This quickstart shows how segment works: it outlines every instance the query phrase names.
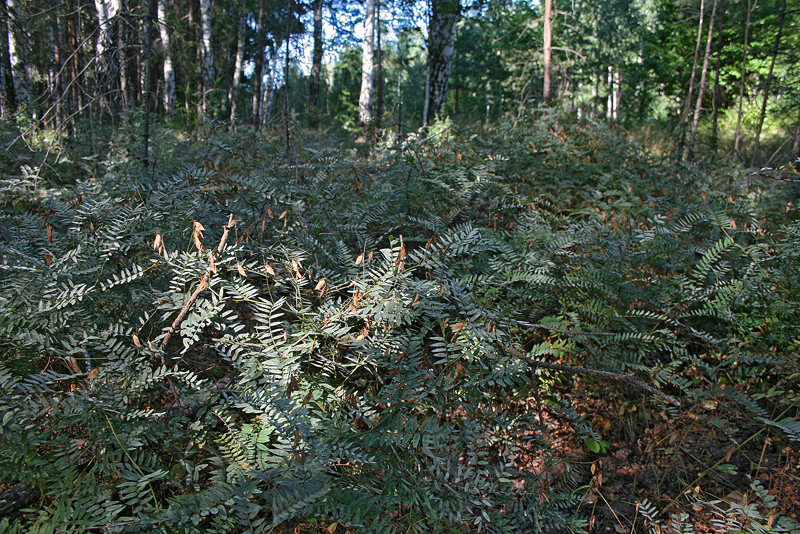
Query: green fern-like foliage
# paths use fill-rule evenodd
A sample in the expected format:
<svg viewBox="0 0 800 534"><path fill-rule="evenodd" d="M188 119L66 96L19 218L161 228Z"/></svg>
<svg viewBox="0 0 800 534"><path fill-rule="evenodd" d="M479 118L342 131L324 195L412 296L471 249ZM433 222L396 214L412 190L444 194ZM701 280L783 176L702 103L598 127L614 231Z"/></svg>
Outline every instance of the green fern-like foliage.
<svg viewBox="0 0 800 534"><path fill-rule="evenodd" d="M542 121L467 141L455 126L378 151L369 162L355 162L330 149L309 150L303 162L255 161L231 174L210 170L231 149L209 141L209 160L179 166L172 175L132 180L115 163L104 180L83 182L73 194L56 190L33 195L33 186L7 185L6 208L0 228L0 479L39 487L42 499L4 523L9 531L264 532L307 518L339 523L357 532L583 532L589 525L577 510L579 478L569 467L557 477L528 469L525 458L556 462L536 406L573 427L581 440L603 440L564 394L570 375L551 369L535 368L502 347L516 347L531 359L637 375L690 405L726 398L754 421L798 439L789 350L796 342L797 222L767 227L747 199L707 189L697 175L677 177L599 126L583 128ZM764 518L762 508L732 512L720 507L720 522L748 514L752 526ZM639 508L648 525L665 524L653 504L642 502ZM656 397L645 402L669 418L680 414ZM701 414L708 422L735 436L734 422ZM642 399L643 392L613 382L625 394Z"/></svg>

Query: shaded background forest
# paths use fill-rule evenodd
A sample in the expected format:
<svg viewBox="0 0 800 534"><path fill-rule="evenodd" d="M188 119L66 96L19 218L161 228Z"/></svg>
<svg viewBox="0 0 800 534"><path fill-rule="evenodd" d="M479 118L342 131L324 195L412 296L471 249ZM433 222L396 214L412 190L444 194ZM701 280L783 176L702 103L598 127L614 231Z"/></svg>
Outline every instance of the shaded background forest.
<svg viewBox="0 0 800 534"><path fill-rule="evenodd" d="M3 115L34 140L37 132L54 132L60 141L93 134L95 125L113 123L124 113L139 122L160 121L191 129L213 119L259 127L263 125L339 126L353 132L368 124L382 136L410 133L437 115L471 123L492 123L503 117L519 118L547 101L581 120L598 119L659 138L659 148L691 158L695 144L734 155L749 166L787 161L800 150L799 5L781 0L738 2L632 1L543 3L491 1L460 5L457 0L432 0L428 5L370 0L365 4L326 0L304 3L293 0L239 0L230 2L146 0L63 1L56 4L10 0L4 4L2 30ZM445 77L443 86L427 83L433 71Z"/></svg>

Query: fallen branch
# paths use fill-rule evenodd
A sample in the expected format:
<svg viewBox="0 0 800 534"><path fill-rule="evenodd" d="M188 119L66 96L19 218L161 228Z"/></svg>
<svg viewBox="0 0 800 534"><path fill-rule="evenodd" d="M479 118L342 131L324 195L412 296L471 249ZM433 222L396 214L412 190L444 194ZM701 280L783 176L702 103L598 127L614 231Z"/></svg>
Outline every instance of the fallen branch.
<svg viewBox="0 0 800 534"><path fill-rule="evenodd" d="M553 370L570 372L583 375L599 377L628 383L661 398L667 402L677 407L681 408L681 403L673 397L651 386L631 375L593 369L578 366L558 364L536 360L524 354L518 350L508 346L497 340L497 344L506 352L524 361L535 369L540 368Z"/></svg>
<svg viewBox="0 0 800 534"><path fill-rule="evenodd" d="M235 225L236 221L232 214L230 214L228 223L223 226L223 232L218 246L211 254L211 260L208 267L201 277L200 282L190 296L188 300L180 311L168 330L160 345L160 349L163 353L171 337L181 324L189 310L197 299L200 293L206 288L209 277L214 268L214 261L219 254L224 250L229 232ZM164 363L163 358L162 354L162 363Z"/></svg>

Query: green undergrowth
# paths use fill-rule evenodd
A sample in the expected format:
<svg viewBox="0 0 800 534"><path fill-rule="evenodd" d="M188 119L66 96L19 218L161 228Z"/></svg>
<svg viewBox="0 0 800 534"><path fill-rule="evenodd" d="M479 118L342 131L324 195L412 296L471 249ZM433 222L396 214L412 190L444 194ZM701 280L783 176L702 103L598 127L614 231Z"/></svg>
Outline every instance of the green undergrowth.
<svg viewBox="0 0 800 534"><path fill-rule="evenodd" d="M688 409L735 446L747 437L741 425L766 427L789 443L800 441L797 384L800 230L794 185L743 181L720 170L666 165L599 125L579 126L547 119L474 133L444 122L397 145L375 147L366 160L353 151L307 141L286 157L279 138L215 133L192 145L190 160L163 149L157 167L142 168L126 151L114 149L72 187L44 186L21 177L3 181L0 247L0 478L6 485L21 482L40 489L40 499L1 523L11 532L265 532L306 520L335 522L355 532L586 532L589 522L578 510L581 480L570 467L555 480L521 461L534 455L546 464L560 462L540 424L534 398L540 390L548 417L566 422L593 453L607 444L565 396L574 375L553 369L536 369L503 347L513 347L533 359L633 375L681 401L680 408L621 381L601 382L676 422ZM795 524L775 512L775 499L761 487L759 497L742 513L741 531ZM636 528L663 529L669 519L644 499ZM735 416L699 408L712 402L736 406Z"/></svg>

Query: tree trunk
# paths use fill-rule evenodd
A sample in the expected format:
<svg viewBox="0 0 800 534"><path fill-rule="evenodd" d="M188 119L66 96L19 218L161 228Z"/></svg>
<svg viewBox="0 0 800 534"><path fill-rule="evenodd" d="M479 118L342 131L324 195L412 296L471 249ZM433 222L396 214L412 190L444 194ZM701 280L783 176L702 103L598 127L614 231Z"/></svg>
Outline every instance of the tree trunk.
<svg viewBox="0 0 800 534"><path fill-rule="evenodd" d="M7 1L4 1L0 21L0 68L2 68L3 82L3 97L2 118L9 119L16 110L16 95L14 85L14 79L9 52L9 22Z"/></svg>
<svg viewBox="0 0 800 534"><path fill-rule="evenodd" d="M798 109L798 120L795 134L793 150L793 163L796 170L800 173L800 106Z"/></svg>
<svg viewBox="0 0 800 534"><path fill-rule="evenodd" d="M704 9L705 7L704 0L701 1L697 37L689 88L682 115L680 133L677 153L678 159L682 159L685 140L689 117L694 91L694 85L696 77L697 66L702 39L704 20Z"/></svg>
<svg viewBox="0 0 800 534"><path fill-rule="evenodd" d="M712 158L716 159L718 148L718 116L721 99L720 77L721 71L721 60L723 48L723 25L724 9L720 9L718 18L717 39L717 59L715 69L715 77L713 97L712 134L711 144Z"/></svg>
<svg viewBox="0 0 800 534"><path fill-rule="evenodd" d="M743 47L743 51L742 70L739 85L739 94L737 118L737 124L735 138L734 150L737 155L740 154L741 142L741 126L743 110L744 89L745 85L747 59L749 42L749 34L751 22L751 16L757 4L758 0L748 0L748 6Z"/></svg>
<svg viewBox="0 0 800 534"><path fill-rule="evenodd" d="M30 84L30 80L28 74L28 67L22 55L24 50L28 49L26 39L25 29L23 23L24 19L18 11L21 7L16 0L7 0L8 32L9 54L17 106L28 109L31 103Z"/></svg>
<svg viewBox="0 0 800 534"><path fill-rule="evenodd" d="M544 67L543 94L542 98L545 104L549 104L551 97L551 64L552 42L552 6L553 0L544 0L544 16L543 39L543 55Z"/></svg>
<svg viewBox="0 0 800 534"><path fill-rule="evenodd" d="M323 0L313 0L313 51L312 64L309 81L309 100L310 122L313 127L319 124L320 105L319 100L323 54Z"/></svg>
<svg viewBox="0 0 800 534"><path fill-rule="evenodd" d="M244 61L245 35L245 14L240 12L238 17L239 19L237 39L237 44L233 76L231 86L229 99L231 104L231 109L230 120L231 124L235 124L239 111L239 99L240 95Z"/></svg>
<svg viewBox="0 0 800 534"><path fill-rule="evenodd" d="M694 114L691 131L688 155L688 160L692 161L694 157L694 153L700 116L703 105L703 99L706 86L707 76L712 44L714 27L718 4L718 0L714 0L707 38L703 63Z"/></svg>
<svg viewBox="0 0 800 534"><path fill-rule="evenodd" d="M287 0L287 15L285 34L285 45L286 51L284 69L284 100L283 113L285 140L285 155L288 162L291 150L290 123L290 102L289 98L290 88L290 50L291 28L293 5L292 0Z"/></svg>
<svg viewBox="0 0 800 534"><path fill-rule="evenodd" d="M361 85L359 99L359 122L365 130L369 128L372 118L373 80L373 68L374 52L375 0L366 0L366 9L364 27L364 35L362 43L362 66Z"/></svg>
<svg viewBox="0 0 800 534"><path fill-rule="evenodd" d="M211 7L211 0L200 0L202 53L202 70L203 84L202 105L203 113L209 117L210 100L214 87L214 62L212 46Z"/></svg>
<svg viewBox="0 0 800 534"><path fill-rule="evenodd" d="M259 0L257 27L255 62L254 72L252 108L251 120L258 130L260 123L263 71L264 63L265 35L265 9L264 0Z"/></svg>
<svg viewBox="0 0 800 534"><path fill-rule="evenodd" d="M423 127L432 123L440 112L444 104L454 52L454 48L456 33L456 25L460 15L460 0L431 0L432 8L429 26L425 100L423 115Z"/></svg>
<svg viewBox="0 0 800 534"><path fill-rule="evenodd" d="M381 38L381 26L380 9L381 5L380 0L376 0L376 25L377 29L376 46L376 51L377 67L376 71L377 83L377 94L376 98L377 102L375 115L376 137L380 136L382 128L382 122L384 110L384 88L383 65L383 58Z"/></svg>
<svg viewBox="0 0 800 534"><path fill-rule="evenodd" d="M176 84L175 71L172 56L171 38L166 19L166 0L157 0L157 8L158 26L164 55L163 64L163 75L164 79L163 100L164 110L167 116L171 116L174 112L176 96Z"/></svg>
<svg viewBox="0 0 800 534"><path fill-rule="evenodd" d="M98 34L96 46L96 60L98 67L98 80L97 87L100 105L107 108L113 100L113 96L116 91L119 71L119 66L116 60L117 54L118 21L116 17L120 10L120 0L94 0L98 21Z"/></svg>
<svg viewBox="0 0 800 534"><path fill-rule="evenodd" d="M764 90L764 95L761 112L756 132L753 152L750 164L751 168L755 166L757 160L760 144L760 137L766 113L766 109L773 77L775 63L779 50L785 20L786 4L786 0L782 0L781 9L779 17L779 26L774 46L769 70Z"/></svg>
<svg viewBox="0 0 800 534"><path fill-rule="evenodd" d="M144 38L144 52L145 72L143 88L144 109L143 157L142 161L145 168L150 166L149 150L150 134L150 98L152 90L152 56L153 26L153 19L158 17L157 6L153 5L155 0L146 0L145 7L147 10L147 15L144 22L145 27Z"/></svg>

